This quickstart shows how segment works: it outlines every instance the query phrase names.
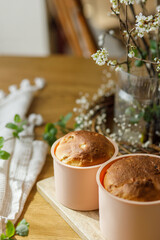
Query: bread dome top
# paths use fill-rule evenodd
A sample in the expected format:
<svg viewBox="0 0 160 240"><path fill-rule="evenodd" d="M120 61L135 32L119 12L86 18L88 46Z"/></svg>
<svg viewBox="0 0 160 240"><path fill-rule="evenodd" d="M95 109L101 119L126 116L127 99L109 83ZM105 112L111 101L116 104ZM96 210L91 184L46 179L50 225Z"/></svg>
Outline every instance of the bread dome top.
<svg viewBox="0 0 160 240"><path fill-rule="evenodd" d="M106 190L118 197L130 200L141 201L151 201L160 200L160 159L155 157L139 155L140 156L134 155L136 156L131 156L125 157L120 159L115 162L108 168L104 178L103 184Z"/></svg>
<svg viewBox="0 0 160 240"><path fill-rule="evenodd" d="M86 131L80 130L82 131L77 131L71 132L65 135L60 141L56 149L55 154L58 159L64 163L67 164L74 166L83 167L97 165L102 163L106 161L112 157L115 151L114 147L108 139L104 136L100 134L95 132Z"/></svg>

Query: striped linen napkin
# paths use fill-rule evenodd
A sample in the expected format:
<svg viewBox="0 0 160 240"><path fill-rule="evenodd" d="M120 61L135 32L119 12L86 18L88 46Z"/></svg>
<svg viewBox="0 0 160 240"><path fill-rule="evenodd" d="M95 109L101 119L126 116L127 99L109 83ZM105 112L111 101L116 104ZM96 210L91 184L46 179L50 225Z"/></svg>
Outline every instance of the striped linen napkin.
<svg viewBox="0 0 160 240"><path fill-rule="evenodd" d="M0 232L1 234L4 230L7 220L11 220L14 224L16 222L22 212L25 202L44 164L46 157L48 148L46 142L34 140L34 126L42 124L42 117L39 115L31 114L28 118L28 123L26 128L21 134L20 139L12 138L12 131L5 127L6 123L13 122L15 114L19 114L22 120L26 118L26 114L31 104L34 97L34 92L44 87L44 80L40 78L35 78L35 85L30 84L29 80L25 79L21 82L19 90L15 84L9 87L10 94L6 95L1 89L0 92L0 136L3 136L6 141L5 142L3 149L10 153L11 155L9 160L0 160Z"/></svg>

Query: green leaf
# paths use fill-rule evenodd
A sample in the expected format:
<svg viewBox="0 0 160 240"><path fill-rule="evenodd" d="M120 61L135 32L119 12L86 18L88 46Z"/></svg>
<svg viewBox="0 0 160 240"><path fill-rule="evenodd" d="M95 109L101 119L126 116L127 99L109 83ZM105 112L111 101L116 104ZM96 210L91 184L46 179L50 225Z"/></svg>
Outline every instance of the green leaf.
<svg viewBox="0 0 160 240"><path fill-rule="evenodd" d="M55 125L52 123L47 123L45 126L45 133L49 132L51 129L55 128Z"/></svg>
<svg viewBox="0 0 160 240"><path fill-rule="evenodd" d="M27 120L25 120L21 122L21 126L26 125L27 125L28 121L27 123Z"/></svg>
<svg viewBox="0 0 160 240"><path fill-rule="evenodd" d="M153 118L153 112L152 107L148 106L149 107L146 107L144 114L144 116L143 117L146 122L150 123Z"/></svg>
<svg viewBox="0 0 160 240"><path fill-rule="evenodd" d="M74 128L66 128L68 132L74 131Z"/></svg>
<svg viewBox="0 0 160 240"><path fill-rule="evenodd" d="M146 59L147 55L147 52L146 51L142 51L142 58L145 59Z"/></svg>
<svg viewBox="0 0 160 240"><path fill-rule="evenodd" d="M16 228L16 234L17 234L21 236L27 236L29 232L29 222L28 224L24 218L21 222L19 222Z"/></svg>
<svg viewBox="0 0 160 240"><path fill-rule="evenodd" d="M0 137L0 148L2 148L4 144L4 138L2 137Z"/></svg>
<svg viewBox="0 0 160 240"><path fill-rule="evenodd" d="M3 150L0 150L0 159L7 160L9 159L10 155L9 153Z"/></svg>
<svg viewBox="0 0 160 240"><path fill-rule="evenodd" d="M45 133L43 135L43 139L48 142L48 143L51 147L52 145L57 139L56 135L57 133L57 129L53 123L48 123L47 125L46 123L45 129Z"/></svg>
<svg viewBox="0 0 160 240"><path fill-rule="evenodd" d="M68 113L67 115L63 117L63 122L66 123L71 119L72 115L72 113Z"/></svg>
<svg viewBox="0 0 160 240"><path fill-rule="evenodd" d="M43 136L43 138L46 142L47 140L47 142L51 147L52 145L57 139L55 134L52 134L52 132L50 133L49 131L48 133L44 133Z"/></svg>
<svg viewBox="0 0 160 240"><path fill-rule="evenodd" d="M131 116L135 113L135 109L132 107L128 107L125 111L125 115L130 116Z"/></svg>
<svg viewBox="0 0 160 240"><path fill-rule="evenodd" d="M79 128L81 124L76 122L74 124L74 129L78 128L78 126Z"/></svg>
<svg viewBox="0 0 160 240"><path fill-rule="evenodd" d="M60 126L61 128L65 128L66 127L66 123L69 121L72 116L72 113L69 113L65 116L61 116L60 119L56 124Z"/></svg>
<svg viewBox="0 0 160 240"><path fill-rule="evenodd" d="M152 59L154 59L157 55L157 50L156 49L152 49L151 47Z"/></svg>
<svg viewBox="0 0 160 240"><path fill-rule="evenodd" d="M7 239L6 235L2 233L0 237L0 240L4 240Z"/></svg>
<svg viewBox="0 0 160 240"><path fill-rule="evenodd" d="M134 124L139 122L142 118L144 114L145 113L141 112L138 114L138 117L134 117L134 116L129 119L131 124Z"/></svg>
<svg viewBox="0 0 160 240"><path fill-rule="evenodd" d="M18 226L22 224L24 224L28 226L29 228L29 223L24 219L23 219L16 225Z"/></svg>
<svg viewBox="0 0 160 240"><path fill-rule="evenodd" d="M18 126L12 123L7 123L6 126L6 128L17 130L18 128Z"/></svg>
<svg viewBox="0 0 160 240"><path fill-rule="evenodd" d="M130 119L130 123L133 124L134 124L139 122L139 119L137 118L131 117Z"/></svg>
<svg viewBox="0 0 160 240"><path fill-rule="evenodd" d="M155 114L157 118L160 118L160 105L158 105L156 109L156 110Z"/></svg>
<svg viewBox="0 0 160 240"><path fill-rule="evenodd" d="M67 134L69 132L65 127L61 127L60 129L63 134Z"/></svg>
<svg viewBox="0 0 160 240"><path fill-rule="evenodd" d="M57 133L57 128L54 128L49 131L50 136L56 135Z"/></svg>
<svg viewBox="0 0 160 240"><path fill-rule="evenodd" d="M6 225L6 236L10 238L11 237L15 234L15 228L13 223L9 220Z"/></svg>
<svg viewBox="0 0 160 240"><path fill-rule="evenodd" d="M29 231L28 226L24 224L22 224L16 227L16 234L20 235L21 236L27 236Z"/></svg>
<svg viewBox="0 0 160 240"><path fill-rule="evenodd" d="M144 64L143 63L141 60L135 60L134 64L135 64L136 67L140 67Z"/></svg>
<svg viewBox="0 0 160 240"><path fill-rule="evenodd" d="M14 122L17 123L21 122L22 121L19 115L17 113L14 117Z"/></svg>
<svg viewBox="0 0 160 240"><path fill-rule="evenodd" d="M19 138L18 133L16 132L14 132L12 133L15 138Z"/></svg>
<svg viewBox="0 0 160 240"><path fill-rule="evenodd" d="M43 135L43 139L48 142L48 143L51 147L52 145L57 139L56 135L58 130L57 129L56 125L58 125L61 131L61 132L65 134L69 132L71 128L67 128L66 125L66 124L70 119L72 117L72 113L69 113L65 116L61 116L58 122L53 123L49 123L45 125L45 130Z"/></svg>
<svg viewBox="0 0 160 240"><path fill-rule="evenodd" d="M137 57L139 53L138 52L137 48L134 48L132 49L135 55L135 57Z"/></svg>
<svg viewBox="0 0 160 240"><path fill-rule="evenodd" d="M157 49L157 44L156 40L151 39L150 42L150 48L153 49Z"/></svg>
<svg viewBox="0 0 160 240"><path fill-rule="evenodd" d="M57 122L57 125L61 127L61 128L65 128L66 126L65 122L62 121L64 120L61 120Z"/></svg>
<svg viewBox="0 0 160 240"><path fill-rule="evenodd" d="M18 224L16 228L16 234L20 235L21 236L27 236L29 231L29 223L24 219L22 219Z"/></svg>
<svg viewBox="0 0 160 240"><path fill-rule="evenodd" d="M21 126L19 126L17 130L17 133L19 133L23 131L25 129Z"/></svg>

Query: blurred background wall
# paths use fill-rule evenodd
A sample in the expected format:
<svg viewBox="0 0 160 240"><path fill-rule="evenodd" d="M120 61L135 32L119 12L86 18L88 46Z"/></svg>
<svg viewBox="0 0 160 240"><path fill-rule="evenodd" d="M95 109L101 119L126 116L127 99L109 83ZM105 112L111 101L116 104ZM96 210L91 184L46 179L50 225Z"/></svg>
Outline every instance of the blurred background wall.
<svg viewBox="0 0 160 240"><path fill-rule="evenodd" d="M49 33L47 13L46 0L18 0L14 1L10 0L0 0L0 55L31 55L42 56L50 54Z"/></svg>
<svg viewBox="0 0 160 240"><path fill-rule="evenodd" d="M98 43L98 36L106 31L105 45L112 56L121 57L124 53L124 49L120 40L117 40L110 35L112 29L116 34L120 34L117 31L119 25L117 19L108 15L110 8L110 0L15 0L17 1L9 0L0 0L0 55L13 55L36 56L44 56L52 54L70 54L80 56L88 57L99 48ZM154 12L156 0L148 0L149 12Z"/></svg>

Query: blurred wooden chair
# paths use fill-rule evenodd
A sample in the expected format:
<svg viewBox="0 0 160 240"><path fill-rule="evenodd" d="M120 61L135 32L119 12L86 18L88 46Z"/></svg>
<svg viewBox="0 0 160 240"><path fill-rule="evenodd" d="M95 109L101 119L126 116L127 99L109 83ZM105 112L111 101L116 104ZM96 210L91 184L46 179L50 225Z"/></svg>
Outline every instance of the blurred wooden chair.
<svg viewBox="0 0 160 240"><path fill-rule="evenodd" d="M87 22L84 16L82 7L81 2L80 0L50 0L50 9L52 6L52 9L56 18L60 25L71 49L72 49L73 54L77 55L78 56L90 57L92 53L94 53L97 49L96 41L94 39Z"/></svg>

